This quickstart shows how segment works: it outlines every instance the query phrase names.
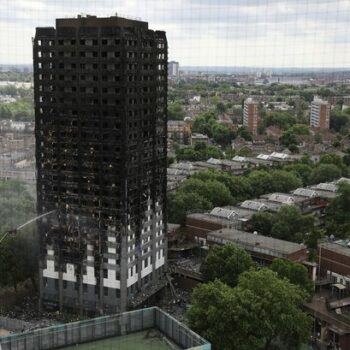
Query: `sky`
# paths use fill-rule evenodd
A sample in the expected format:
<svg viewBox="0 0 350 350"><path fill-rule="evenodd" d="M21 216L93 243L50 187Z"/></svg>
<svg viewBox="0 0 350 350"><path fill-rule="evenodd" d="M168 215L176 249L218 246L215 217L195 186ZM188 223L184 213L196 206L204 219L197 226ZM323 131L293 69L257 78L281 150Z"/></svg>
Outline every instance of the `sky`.
<svg viewBox="0 0 350 350"><path fill-rule="evenodd" d="M100 16L110 16L116 13L120 16L136 17L148 22L150 29L166 30L169 49L169 60L178 60L181 66L279 67L309 67L325 68L350 67L350 0L0 0L0 64L23 64L32 62L32 38L38 26L55 26L55 18L74 17L82 13Z"/></svg>

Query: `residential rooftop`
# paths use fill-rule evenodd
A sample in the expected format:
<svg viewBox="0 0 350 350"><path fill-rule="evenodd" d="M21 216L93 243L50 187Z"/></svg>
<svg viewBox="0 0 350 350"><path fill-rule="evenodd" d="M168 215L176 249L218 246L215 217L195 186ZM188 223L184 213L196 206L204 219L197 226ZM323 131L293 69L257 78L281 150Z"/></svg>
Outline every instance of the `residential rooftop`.
<svg viewBox="0 0 350 350"><path fill-rule="evenodd" d="M224 228L219 230L214 231L208 234L207 239L208 241L212 241L218 243L225 244L229 242L235 243L243 247L244 249L252 251L260 251L258 252L279 257L285 257L306 248L305 246L292 242L281 240L274 238L246 232L234 229L228 229Z"/></svg>
<svg viewBox="0 0 350 350"><path fill-rule="evenodd" d="M340 241L332 242L328 242L319 244L319 247L332 251L336 253L344 255L350 257L350 247L346 244L349 244L349 241L345 241L341 240ZM322 251L321 254L322 256Z"/></svg>

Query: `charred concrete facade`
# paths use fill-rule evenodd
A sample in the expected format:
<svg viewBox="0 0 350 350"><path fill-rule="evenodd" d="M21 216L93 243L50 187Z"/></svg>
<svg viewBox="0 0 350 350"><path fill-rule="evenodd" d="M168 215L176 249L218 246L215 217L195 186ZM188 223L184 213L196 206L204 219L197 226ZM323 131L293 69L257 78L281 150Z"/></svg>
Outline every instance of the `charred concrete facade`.
<svg viewBox="0 0 350 350"><path fill-rule="evenodd" d="M38 213L57 210L39 225L41 242L40 277L41 304L103 313L117 312L135 306L160 288L164 280L166 260L166 161L167 129L167 42L165 32L149 30L147 23L118 17L100 18L88 16L69 19L56 19L56 27L37 28L33 44L36 129L37 191Z"/></svg>

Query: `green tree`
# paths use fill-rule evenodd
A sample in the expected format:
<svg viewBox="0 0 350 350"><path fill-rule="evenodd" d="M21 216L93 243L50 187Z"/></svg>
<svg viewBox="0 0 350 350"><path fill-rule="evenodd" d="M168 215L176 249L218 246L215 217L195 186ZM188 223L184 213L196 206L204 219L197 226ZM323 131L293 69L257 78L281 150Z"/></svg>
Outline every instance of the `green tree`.
<svg viewBox="0 0 350 350"><path fill-rule="evenodd" d="M194 121L192 128L192 131L196 133L201 133L207 135L210 137L214 136L213 135L213 129L214 125L217 125L216 117L215 113L211 112L207 112L197 116Z"/></svg>
<svg viewBox="0 0 350 350"><path fill-rule="evenodd" d="M205 161L212 157L213 158L217 158L219 159L224 158L223 152L218 147L211 145L207 145L203 142L199 142L192 146L182 147L175 150L176 157L178 161Z"/></svg>
<svg viewBox="0 0 350 350"><path fill-rule="evenodd" d="M225 113L227 109L226 105L222 102L218 102L216 105L216 109L219 114Z"/></svg>
<svg viewBox="0 0 350 350"><path fill-rule="evenodd" d="M185 113L181 104L177 101L176 102L170 103L168 105L168 120L180 120L180 121L184 120L185 116Z"/></svg>
<svg viewBox="0 0 350 350"><path fill-rule="evenodd" d="M247 141L251 141L253 140L252 135L248 129L244 127L240 127L237 131L237 136L239 136L243 138L243 139Z"/></svg>
<svg viewBox="0 0 350 350"><path fill-rule="evenodd" d="M317 132L314 136L314 139L315 143L320 144L324 143L323 142L323 138L322 134L318 133Z"/></svg>
<svg viewBox="0 0 350 350"><path fill-rule="evenodd" d="M346 113L342 112L341 110L335 109L331 111L330 120L330 128L335 131L337 132L341 132L340 131L348 126L350 120L350 116Z"/></svg>
<svg viewBox="0 0 350 350"><path fill-rule="evenodd" d="M174 223L183 224L185 223L186 215L188 211L195 211L208 210L212 208L212 204L204 197L195 192L185 193L182 191L178 191L175 193L170 193L168 196L168 218L169 222Z"/></svg>
<svg viewBox="0 0 350 350"><path fill-rule="evenodd" d="M212 133L214 141L218 144L224 147L228 145L231 145L232 140L234 139L235 135L228 127L220 124L215 124L212 129Z"/></svg>
<svg viewBox="0 0 350 350"><path fill-rule="evenodd" d="M309 135L310 131L308 126L304 124L296 124L287 130L293 134L298 135Z"/></svg>
<svg viewBox="0 0 350 350"><path fill-rule="evenodd" d="M222 183L216 180L203 181L197 178L190 178L184 182L181 186L179 190L186 193L194 192L201 196L205 198L214 206L221 206L231 204L233 199L232 198L229 189Z"/></svg>
<svg viewBox="0 0 350 350"><path fill-rule="evenodd" d="M252 194L257 197L263 194L267 193L272 192L272 177L270 173L264 170L255 170L257 171L252 171L247 177L249 183L252 189Z"/></svg>
<svg viewBox="0 0 350 350"><path fill-rule="evenodd" d="M297 349L302 343L307 341L311 328L311 320L301 309L302 304L305 300L306 295L299 287L279 278L276 273L268 269L245 272L240 276L237 287L231 288L218 280L198 286L192 294L192 303L187 314L190 327L212 343L214 349L227 350L237 349L242 350Z"/></svg>
<svg viewBox="0 0 350 350"><path fill-rule="evenodd" d="M322 164L333 164L340 168L344 165L341 157L335 154L323 154L320 156L320 160L319 163Z"/></svg>
<svg viewBox="0 0 350 350"><path fill-rule="evenodd" d="M214 281L216 278L232 287L233 287L237 284L239 275L243 272L248 270L254 266L253 260L245 250L233 244L227 244L222 246L213 246L210 250L206 258L201 267L202 274L205 281Z"/></svg>
<svg viewBox="0 0 350 350"><path fill-rule="evenodd" d="M340 182L337 195L330 203L326 209L326 227L328 234L332 234L342 238L348 237L350 230L350 217L349 213L350 203L350 184L344 182Z"/></svg>
<svg viewBox="0 0 350 350"><path fill-rule="evenodd" d="M294 205L283 205L275 215L271 232L271 234L273 237L288 241L301 242L304 240L306 234L311 232L314 227L314 217L311 215L303 215L298 207Z"/></svg>
<svg viewBox="0 0 350 350"><path fill-rule="evenodd" d="M256 232L261 235L270 236L273 224L274 215L270 213L266 212L260 212L253 214L253 215L249 221L249 226L250 224L251 231Z"/></svg>
<svg viewBox="0 0 350 350"><path fill-rule="evenodd" d="M318 166L314 168L310 176L310 183L315 184L319 183L332 181L341 177L342 173L340 169L337 166L333 164L319 164Z"/></svg>
<svg viewBox="0 0 350 350"><path fill-rule="evenodd" d="M271 126L275 126L283 130L287 130L295 124L296 124L296 118L287 112L271 112L266 116L264 120L264 124L266 127Z"/></svg>
<svg viewBox="0 0 350 350"><path fill-rule="evenodd" d="M277 273L280 278L288 278L289 282L298 286L306 292L307 292L310 297L314 291L314 286L312 282L309 277L307 268L301 264L297 263L285 259L277 258L279 259L274 259L270 267L273 271Z"/></svg>
<svg viewBox="0 0 350 350"><path fill-rule="evenodd" d="M229 190L233 199L237 202L237 201L241 201L251 197L252 193L252 189L246 177L240 176L234 176L224 171L214 170L209 170L207 171L199 172L193 175L193 178L197 178L205 181L210 180L216 180L224 184Z"/></svg>
<svg viewBox="0 0 350 350"><path fill-rule="evenodd" d="M284 132L280 138L279 139L280 143L285 147L291 148L289 147L293 146L297 146L298 145L298 141L295 134L288 130L289 131Z"/></svg>
<svg viewBox="0 0 350 350"><path fill-rule="evenodd" d="M302 181L303 185L305 186L309 184L310 182L310 178L312 171L312 167L306 164L298 163L294 163L296 164L291 164L284 167L283 169L288 172L296 174Z"/></svg>
<svg viewBox="0 0 350 350"><path fill-rule="evenodd" d="M272 178L272 191L277 192L289 192L292 190L302 186L302 182L300 178L296 175L293 173L283 170L274 170L270 172L270 174Z"/></svg>
<svg viewBox="0 0 350 350"><path fill-rule="evenodd" d="M263 339L263 345L260 349L270 349L275 341L276 348L289 349L298 349L300 345L308 339L311 328L311 319L307 314L302 311L302 305L308 296L299 287L277 277L276 273L268 269L263 269L255 271L251 270L240 275L237 292L247 290L253 294L252 302L255 300L256 305L260 310L254 308L258 313L249 317L252 322L254 317L261 318L261 328L257 331L261 334L255 335L256 339ZM254 322L250 330L254 335ZM246 326L250 323L248 318Z"/></svg>

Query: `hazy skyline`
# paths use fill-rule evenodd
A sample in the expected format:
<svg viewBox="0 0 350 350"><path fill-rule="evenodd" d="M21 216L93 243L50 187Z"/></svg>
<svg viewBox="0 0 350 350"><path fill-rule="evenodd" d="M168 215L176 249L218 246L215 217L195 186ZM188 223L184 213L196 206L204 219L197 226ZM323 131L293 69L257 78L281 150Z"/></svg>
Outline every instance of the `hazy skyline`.
<svg viewBox="0 0 350 350"><path fill-rule="evenodd" d="M55 26L55 18L74 17L80 13L102 16L110 16L116 13L121 16L137 17L148 22L151 29L166 30L169 47L169 60L178 60L182 66L243 66L276 67L350 67L350 0L181 0L175 1L141 0L3 0L0 3L0 64L19 64L32 62L32 45L31 40L37 26Z"/></svg>

